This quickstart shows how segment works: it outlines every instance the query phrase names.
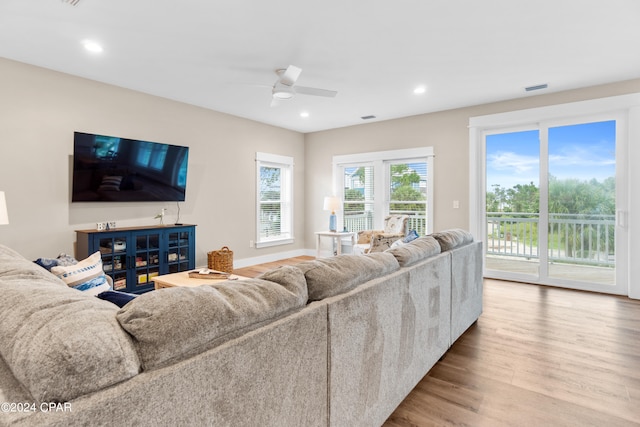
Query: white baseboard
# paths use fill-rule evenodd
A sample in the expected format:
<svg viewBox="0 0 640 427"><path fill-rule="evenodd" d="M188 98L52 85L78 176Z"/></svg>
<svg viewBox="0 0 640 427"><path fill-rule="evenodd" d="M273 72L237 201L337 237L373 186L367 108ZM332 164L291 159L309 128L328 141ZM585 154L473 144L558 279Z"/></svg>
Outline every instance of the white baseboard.
<svg viewBox="0 0 640 427"><path fill-rule="evenodd" d="M293 251L282 252L261 256L234 260L234 268L242 268L254 265L277 261L283 259L295 257L300 256L315 256L317 252L313 249L301 249Z"/></svg>

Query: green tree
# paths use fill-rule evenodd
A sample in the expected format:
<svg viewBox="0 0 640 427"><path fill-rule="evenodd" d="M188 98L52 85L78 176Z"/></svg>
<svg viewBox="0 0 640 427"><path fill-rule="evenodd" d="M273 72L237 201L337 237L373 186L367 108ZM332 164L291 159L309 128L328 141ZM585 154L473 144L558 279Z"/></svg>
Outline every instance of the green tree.
<svg viewBox="0 0 640 427"><path fill-rule="evenodd" d="M539 213L539 188L532 182L529 184L524 185L518 184L511 189L507 190L507 198L511 211L525 213Z"/></svg>
<svg viewBox="0 0 640 427"><path fill-rule="evenodd" d="M410 186L406 185L394 189L391 195L391 200L396 201L418 201L425 200L424 194ZM424 210L424 204L412 203L392 203L390 206L390 210L408 211L417 211Z"/></svg>
<svg viewBox="0 0 640 427"><path fill-rule="evenodd" d="M413 202L425 200L425 196L422 192L415 188L415 184L419 184L421 179L419 174L414 170L409 168L408 164L395 164L391 166L391 186L392 190L390 196L391 201L402 201ZM392 203L389 210L400 211L409 211L413 212L420 211L424 211L425 207L423 203Z"/></svg>
<svg viewBox="0 0 640 427"><path fill-rule="evenodd" d="M558 180L556 177L550 176L549 183L549 214L563 214L563 218L570 218L574 215L583 217L593 215L595 219L600 219L600 215L615 215L615 178L609 177L601 183L595 179L588 181L573 179ZM605 228L590 224L577 224L573 226L564 225L561 234L568 256L574 256L577 248L588 248L590 243L599 241L604 248L608 244L610 248L614 247L614 234L612 229L608 234ZM589 254L580 254L585 257ZM606 241L608 235L609 241Z"/></svg>
<svg viewBox="0 0 640 427"><path fill-rule="evenodd" d="M345 188L344 192L344 196L345 202L343 208L345 213L348 212L353 212L364 211L364 203L356 203L360 201L364 201L364 195L359 191L355 189Z"/></svg>
<svg viewBox="0 0 640 427"><path fill-rule="evenodd" d="M507 204L507 190L503 188L498 184L492 184L493 191L487 191L487 212L493 212L510 211L510 207L504 208Z"/></svg>
<svg viewBox="0 0 640 427"><path fill-rule="evenodd" d="M392 164L391 167L391 184L393 189L400 186L411 186L420 182L420 175L414 170L410 170L407 164Z"/></svg>

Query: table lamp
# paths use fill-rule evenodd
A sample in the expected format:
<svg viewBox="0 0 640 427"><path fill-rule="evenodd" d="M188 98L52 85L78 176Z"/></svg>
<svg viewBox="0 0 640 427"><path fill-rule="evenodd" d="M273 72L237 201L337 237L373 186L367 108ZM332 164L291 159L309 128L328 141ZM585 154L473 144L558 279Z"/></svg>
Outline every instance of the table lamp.
<svg viewBox="0 0 640 427"><path fill-rule="evenodd" d="M0 191L0 225L4 225L9 224L7 208L5 195L4 191Z"/></svg>
<svg viewBox="0 0 640 427"><path fill-rule="evenodd" d="M331 214L329 218L329 231L333 232L337 232L337 219L335 213L340 207L340 198L333 196L326 196L324 199L324 211L331 211Z"/></svg>

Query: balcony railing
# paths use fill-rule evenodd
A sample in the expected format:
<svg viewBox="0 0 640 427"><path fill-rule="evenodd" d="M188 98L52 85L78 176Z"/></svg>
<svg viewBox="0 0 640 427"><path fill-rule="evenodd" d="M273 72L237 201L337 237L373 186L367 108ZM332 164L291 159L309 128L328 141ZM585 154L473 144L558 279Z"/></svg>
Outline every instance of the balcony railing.
<svg viewBox="0 0 640 427"><path fill-rule="evenodd" d="M615 250L614 239L615 215L549 214L548 237L548 255L549 261L575 264L613 267L615 263ZM487 226L486 249L488 255L515 257L530 259L539 259L538 244L539 214L491 212L487 214Z"/></svg>
<svg viewBox="0 0 640 427"><path fill-rule="evenodd" d="M344 215L344 226L347 230L352 231L370 230L374 229L373 212L371 211L359 211L355 212L346 212ZM390 211L390 214L395 215L400 215L404 214L409 215L408 228L410 230L415 230L421 237L427 233L426 224L426 215L422 214L418 214L414 211Z"/></svg>

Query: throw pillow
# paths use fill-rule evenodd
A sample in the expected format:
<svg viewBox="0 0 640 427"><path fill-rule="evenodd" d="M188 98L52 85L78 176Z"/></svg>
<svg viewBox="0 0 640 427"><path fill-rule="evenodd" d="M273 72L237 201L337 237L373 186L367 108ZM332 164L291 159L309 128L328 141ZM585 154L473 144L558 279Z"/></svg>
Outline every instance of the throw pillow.
<svg viewBox="0 0 640 427"><path fill-rule="evenodd" d="M100 299L111 302L121 308L129 302L137 297L138 295L112 290L108 290L95 295Z"/></svg>
<svg viewBox="0 0 640 427"><path fill-rule="evenodd" d="M100 251L97 251L89 257L71 266L55 266L51 268L51 272L59 278L69 286L78 290L86 292L94 296L98 294L111 289L103 270Z"/></svg>
<svg viewBox="0 0 640 427"><path fill-rule="evenodd" d="M411 230L403 240L404 243L408 243L418 238L419 236L416 230Z"/></svg>
<svg viewBox="0 0 640 427"><path fill-rule="evenodd" d="M79 262L75 258L64 253L60 253L57 258L39 258L33 262L50 271L53 266L69 266L77 264Z"/></svg>
<svg viewBox="0 0 640 427"><path fill-rule="evenodd" d="M389 249L392 249L406 244L408 243L404 242L404 239L399 239L395 241L391 244L391 245Z"/></svg>

